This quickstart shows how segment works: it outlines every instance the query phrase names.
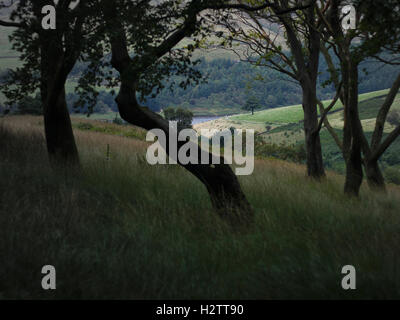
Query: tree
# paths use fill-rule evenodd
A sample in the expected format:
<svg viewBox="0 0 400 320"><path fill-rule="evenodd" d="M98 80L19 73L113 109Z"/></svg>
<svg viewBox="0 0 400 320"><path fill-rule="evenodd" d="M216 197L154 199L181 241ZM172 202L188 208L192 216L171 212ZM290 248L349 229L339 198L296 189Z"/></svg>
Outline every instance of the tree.
<svg viewBox="0 0 400 320"><path fill-rule="evenodd" d="M259 109L261 107L258 98L254 96L250 96L246 101L246 103L243 108L244 110L251 111L252 113L252 115L254 115L254 111L255 109Z"/></svg>
<svg viewBox="0 0 400 320"><path fill-rule="evenodd" d="M207 31L202 25L203 19L199 14L208 10L220 10L232 8L243 8L247 10L259 10L271 5L269 1L257 6L244 5L235 1L219 0L183 1L179 0L151 1L142 0L86 1L61 0L57 2L57 30L44 30L40 27L41 9L44 5L55 5L52 1L39 0L31 1L20 1L9 22L1 20L0 25L18 27L13 36L15 48L19 50L26 61L23 67L14 72L6 90L7 98L16 100L25 94L40 89L44 112L46 137L48 149L51 158L69 163L79 162L65 99L65 82L77 60L91 61L84 75L79 82L78 91L82 95L78 103L94 102L98 94L96 87L108 80L110 85L120 82L120 90L116 100L121 117L126 121L149 130L159 128L169 135L168 122L138 103L149 95L156 96L164 86L163 80L174 74L184 76L179 85L182 89L202 76L193 67L195 62L191 60L191 53L201 43L197 40L183 48L171 50L185 37L193 36L197 38L205 37ZM181 165L196 176L207 188L213 205L222 216L230 220L250 220L253 214L253 210L245 197L238 181L229 165ZM106 77L103 68L107 63L102 59L105 55L104 49L111 49L111 64L120 76L116 79L113 73ZM104 42L102 37L105 33L109 38L109 43Z"/></svg>
<svg viewBox="0 0 400 320"><path fill-rule="evenodd" d="M92 0L77 2L73 0L60 0L56 5L57 18L56 23L56 30L44 30L41 24L43 16L41 12L44 5L54 5L53 1L48 0L18 1L10 17L9 21L0 21L0 26L16 28L12 35L13 48L21 53L20 58L23 62L23 66L9 72L9 76L2 88L10 104L14 104L30 93L34 93L39 89L43 107L45 131L48 152L51 162L57 164L79 166L79 158L71 124L65 96L65 84L68 76L78 59L84 59L95 62L103 55L102 43L96 35L103 34L92 25L101 26L96 15L92 11L98 1ZM82 80L80 88L86 92L89 88ZM83 75L83 79L90 76L90 72ZM0 9L6 5L2 3Z"/></svg>
<svg viewBox="0 0 400 320"><path fill-rule="evenodd" d="M23 98L18 104L16 113L18 114L25 115L27 114L32 115L43 115L42 103L41 99L39 95L37 95L34 97L28 96Z"/></svg>
<svg viewBox="0 0 400 320"><path fill-rule="evenodd" d="M395 61L388 62L381 55L388 52L398 53L400 18L398 2L394 1L379 3L380 10L374 10L376 2L368 0L355 2L358 15L358 28L346 32L342 27L342 19L341 8L348 2L339 0L326 1L328 8L328 16L322 20L324 27L324 37L325 45L321 47L331 74L331 79L338 91L338 95L344 106L344 119L343 142L338 144L341 147L346 164L346 175L345 192L350 195L358 196L363 177L363 165L365 169L368 182L371 188L384 190L385 186L384 179L378 164L378 160L387 149L400 134L400 125L395 129L383 140L383 133L384 127L388 114L400 87L400 73L395 81L378 113L375 128L370 143L366 136L361 123L358 108L358 101L359 65L364 61L372 57L386 63L399 63ZM338 72L331 56L331 50L336 54L340 62L340 68ZM322 120L326 120L327 113L334 105L330 105L326 110L322 110L323 114ZM391 32L387 32L386 27L387 25ZM322 12L318 13L322 17Z"/></svg>
<svg viewBox="0 0 400 320"><path fill-rule="evenodd" d="M190 56L194 49L199 46L199 41L194 40L194 44L187 45L187 51L180 49L174 49L185 37L200 38L207 33L201 26L202 19L198 15L206 9L221 9L233 7L240 7L244 5L225 1L166 1L156 7L148 2L104 1L102 3L104 19L107 24L108 34L112 52L111 65L119 72L120 88L116 100L121 116L125 121L148 130L155 129L161 129L166 135L169 141L169 127L167 121L147 108L140 105L136 95L152 92L160 85L163 76L170 76L171 69L185 74L187 80L193 79L197 76L190 67L191 63ZM203 164L195 165L179 164L190 172L204 184L210 196L212 205L222 217L233 223L252 220L253 211L242 190L238 180L229 165L225 164L222 156L220 165ZM244 6L250 10L256 10L265 7L268 3L261 6ZM205 153L211 159L212 155L198 146L200 155ZM135 56L131 57L127 48L134 48ZM178 141L178 149L185 143ZM182 87L189 82L183 80ZM120 9L121 5L125 10L124 14ZM143 84L144 79L153 81L147 81ZM167 145L166 151L170 150Z"/></svg>
<svg viewBox="0 0 400 320"><path fill-rule="evenodd" d="M222 24L229 32L227 36L220 32L220 36L224 37L224 44L228 44L241 60L249 62L258 66L264 66L277 71L295 81L302 87L302 103L304 114L304 127L307 155L307 171L309 176L318 179L325 176L320 138L318 127L317 87L320 53L320 43L321 39L319 30L320 22L317 13L318 2L314 0L306 1L300 1L276 0L263 10L252 12L243 9L235 11L224 17ZM252 1L248 0L241 2L250 3L261 3L264 1Z"/></svg>
<svg viewBox="0 0 400 320"><path fill-rule="evenodd" d="M164 118L169 121L174 121L176 118L176 113L174 108L172 107L168 107L164 109L163 110Z"/></svg>
<svg viewBox="0 0 400 320"><path fill-rule="evenodd" d="M103 101L99 100L93 110L94 113L106 114L112 112L111 108L109 108Z"/></svg>
<svg viewBox="0 0 400 320"><path fill-rule="evenodd" d="M178 130L192 128L193 116L193 112L190 111L190 110L183 108L178 108L176 111L176 119L178 122Z"/></svg>
<svg viewBox="0 0 400 320"><path fill-rule="evenodd" d="M178 131L185 129L192 128L193 117L193 113L189 110L188 109L180 108L175 109L171 107L164 109L164 116L166 120L171 121L177 121L177 125Z"/></svg>

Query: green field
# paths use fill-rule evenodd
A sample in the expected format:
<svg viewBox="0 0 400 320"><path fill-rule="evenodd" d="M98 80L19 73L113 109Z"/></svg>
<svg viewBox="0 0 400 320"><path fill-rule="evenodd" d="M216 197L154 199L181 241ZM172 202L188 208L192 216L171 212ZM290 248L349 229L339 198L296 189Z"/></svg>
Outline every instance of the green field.
<svg viewBox="0 0 400 320"><path fill-rule="evenodd" d="M245 121L257 123L292 123L302 121L304 118L303 110L301 105L294 105L296 106L291 106L273 109L271 109L255 112L255 115L247 114L232 116L230 119L234 121ZM361 102L385 95L389 92L386 90L378 91L359 95L359 102ZM332 112L339 110L343 107L342 103L339 101L332 110ZM328 100L323 102L325 106L330 104L331 100Z"/></svg>
<svg viewBox="0 0 400 320"><path fill-rule="evenodd" d="M290 106L257 112L254 116L248 114L228 117L223 117L219 119L208 122L195 125L195 129L199 130L204 129L225 129L233 127L237 129L253 129L257 132L262 133L261 136L266 143L289 146L296 145L304 145L304 133L302 120L303 112L300 106ZM360 118L368 139L375 127L375 121L379 108L384 101L387 90L383 90L360 95L359 104ZM324 161L327 168L340 173L344 173L344 164L341 152L333 139L327 130L324 127L321 131L321 137ZM400 139L397 139L382 157L381 162L381 166L385 172L394 169L400 171ZM343 114L341 103L338 103L333 112L329 116L330 123L340 137L343 126ZM91 115L89 119L98 120L111 120L115 119L116 113ZM393 103L392 110L400 110L400 93ZM386 124L384 132L387 134L395 128L390 125ZM73 115L73 117L83 119L88 118L84 115ZM271 127L268 132L265 132L267 125ZM328 105L331 101L324 101L324 105ZM268 121L265 119L271 119L273 117L274 121Z"/></svg>
<svg viewBox="0 0 400 320"><path fill-rule="evenodd" d="M93 113L95 114L91 114L89 117L85 114L72 114L71 117L74 118L82 119L101 120L113 121L116 117L119 118L121 118L120 117L119 113L109 113L105 114Z"/></svg>
<svg viewBox="0 0 400 320"><path fill-rule="evenodd" d="M267 143L287 146L296 145L294 146L304 145L303 111L300 105L271 109L257 112L253 115L249 114L245 114L227 117L200 124L195 126L197 130L214 128L221 129L225 129L233 127L237 129L254 129L257 133L262 133L261 136ZM376 117L379 109L384 101L387 90L383 90L360 95L359 100L359 104L360 118L367 137L370 138L375 126ZM335 142L327 130L324 127L321 131L321 137L324 161L327 168L334 170L340 173L344 173L344 166L342 154ZM381 161L381 165L384 170L397 170L397 175L400 175L400 140L398 138L382 157ZM332 113L330 113L328 118L332 126L340 137L343 126L343 112L341 103L338 103ZM392 110L400 110L400 94L398 94L392 106ZM387 123L384 130L386 135L395 128ZM331 101L324 101L325 107Z"/></svg>

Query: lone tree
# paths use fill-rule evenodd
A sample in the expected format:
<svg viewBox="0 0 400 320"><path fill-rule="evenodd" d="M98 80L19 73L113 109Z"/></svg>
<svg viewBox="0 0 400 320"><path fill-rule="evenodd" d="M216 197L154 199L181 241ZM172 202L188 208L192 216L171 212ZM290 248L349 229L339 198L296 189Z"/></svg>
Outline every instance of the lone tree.
<svg viewBox="0 0 400 320"><path fill-rule="evenodd" d="M164 109L164 116L166 120L171 121L177 121L177 127L179 131L185 129L192 128L193 116L193 112L189 111L191 110L185 109L180 107L176 109L172 107L167 107L169 108Z"/></svg>
<svg viewBox="0 0 400 320"><path fill-rule="evenodd" d="M259 109L261 106L258 98L254 96L250 96L246 101L246 102L243 108L244 110L251 111L252 113L253 116L254 114L254 110Z"/></svg>

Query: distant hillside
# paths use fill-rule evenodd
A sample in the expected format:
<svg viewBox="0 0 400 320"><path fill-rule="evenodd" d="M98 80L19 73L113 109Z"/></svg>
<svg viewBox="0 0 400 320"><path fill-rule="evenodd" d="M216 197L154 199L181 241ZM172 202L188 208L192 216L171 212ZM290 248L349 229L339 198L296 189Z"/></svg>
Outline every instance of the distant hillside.
<svg viewBox="0 0 400 320"><path fill-rule="evenodd" d="M294 145L304 145L303 112L300 105L293 105L295 106L284 107L261 111L257 112L253 115L248 113L229 117L224 117L210 122L194 125L197 130L204 128L227 129L225 128L247 129L252 129L261 134L261 136L267 143L287 146ZM370 139L374 129L377 113L385 98L389 90L383 90L359 95L359 106L360 118L368 139ZM326 129L322 129L321 134L324 161L325 165L328 169L334 170L340 173L344 173L344 163L342 154L329 133ZM384 170L396 169L400 177L400 139L397 139L382 157L381 161L381 165ZM338 102L329 116L330 123L340 137L342 135L343 123L343 115L342 104ZM400 94L398 94L394 102L391 110L400 110ZM386 122L384 133L387 134L395 128ZM323 104L328 105L331 100L326 100Z"/></svg>
<svg viewBox="0 0 400 320"><path fill-rule="evenodd" d="M197 69L204 75L206 81L196 86L189 87L185 90L176 86L173 92L166 88L155 98L148 98L144 103L156 112L168 106L189 108L197 115L227 115L243 113L242 108L250 95L256 96L262 109L269 109L284 106L296 105L301 103L301 88L295 83L277 72L264 67L256 67L244 62L239 62L229 59L208 59L203 58ZM394 66L383 66L377 63L369 63L359 69L367 67L368 75L360 69L360 90L361 94L389 88L400 70ZM318 95L321 100L331 99L335 92L331 86L323 87L324 82L329 78L324 60L321 60L320 75L318 87ZM107 113L111 111L118 112L113 98L105 88L98 88L102 91L99 97L99 103L95 112ZM76 80L73 78L68 85L67 91L71 106L76 99L73 93ZM83 67L79 65L74 69L74 77L78 77ZM183 79L176 77L170 80L178 83Z"/></svg>
<svg viewBox="0 0 400 320"><path fill-rule="evenodd" d="M202 60L197 69L205 76L206 82L190 87L185 90L176 86L174 90L165 89L155 98L148 98L143 102L152 109L157 112L166 107L182 107L190 109L197 115L228 115L242 113L242 108L250 95L256 96L262 109L267 109L297 104L301 103L301 91L300 87L282 74L264 67L255 67L247 63L237 61L237 57L227 50L217 49L213 50L200 50L195 53L195 58ZM385 89L391 86L399 70L399 66L383 66L377 63L368 63L361 66L360 93L365 93ZM13 30L8 28L2 28L0 35L0 77L9 68L14 68L21 64L18 59L19 54L11 49L8 37ZM68 101L71 112L75 111L72 107L77 98L74 92L79 77L86 67L84 63L78 63L74 69L67 85ZM101 92L95 112L102 113L117 112L117 107L112 96L107 88L98 88ZM329 78L325 61L321 58L320 75L318 89L319 98L323 100L331 98L334 93L332 87L323 87L324 82ZM175 77L169 81L179 83L182 79ZM4 97L0 92L0 104L4 103ZM83 105L79 112L86 112L87 108ZM365 68L368 73L365 74L361 71ZM0 11L4 14L4 9Z"/></svg>

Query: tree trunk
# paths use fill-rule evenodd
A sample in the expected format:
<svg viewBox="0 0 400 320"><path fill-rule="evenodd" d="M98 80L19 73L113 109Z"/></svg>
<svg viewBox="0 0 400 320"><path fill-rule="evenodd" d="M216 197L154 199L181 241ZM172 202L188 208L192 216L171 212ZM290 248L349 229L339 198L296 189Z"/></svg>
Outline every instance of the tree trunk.
<svg viewBox="0 0 400 320"><path fill-rule="evenodd" d="M307 168L308 176L316 179L320 179L325 177L325 172L323 163L322 150L318 129L318 125L317 102L316 95L311 89L303 87L303 99L304 121L305 138L306 144Z"/></svg>
<svg viewBox="0 0 400 320"><path fill-rule="evenodd" d="M308 9L304 11L304 19L309 26L308 45L309 54L305 55L304 47L295 25L289 15L278 15L286 30L288 42L297 68L296 75L296 79L300 84L302 88L302 100L304 115L304 126L306 146L307 170L308 176L318 180L326 176L323 164L322 150L320 140L318 125L317 96L316 92L319 63L321 37L316 24L315 4L312 4Z"/></svg>
<svg viewBox="0 0 400 320"><path fill-rule="evenodd" d="M47 101L44 104L44 117L45 133L48 153L51 163L57 166L69 166L79 167L79 156L74 137L70 118L66 102L65 89L63 89L59 95L55 105L48 105Z"/></svg>
<svg viewBox="0 0 400 320"><path fill-rule="evenodd" d="M190 172L202 182L206 187L211 199L212 206L221 217L234 225L241 225L249 223L253 220L254 213L252 208L242 190L239 181L229 165L225 164L215 165L197 164L189 164L187 165L179 163L179 159L176 159L180 165ZM138 105L135 92L132 88L136 87L132 82L132 76L130 73L126 78L122 75L122 82L119 94L116 99L120 114L122 119L134 125L139 126L147 130L160 129L166 134L168 144L169 138L169 123L161 117L147 108ZM187 142L177 142L178 149ZM199 163L201 163L200 159L202 151L199 146ZM167 143L166 152L170 151ZM211 159L211 153L208 158Z"/></svg>
<svg viewBox="0 0 400 320"><path fill-rule="evenodd" d="M372 161L366 160L365 163L365 167L368 184L371 189L375 191L379 191L386 192L386 188L385 181L378 163L377 161Z"/></svg>
<svg viewBox="0 0 400 320"><path fill-rule="evenodd" d="M45 132L48 153L51 164L57 167L79 167L80 163L68 109L66 101L65 85L69 71L65 70L65 55L63 51L61 39L51 33L45 33L40 36L41 42L40 51L41 49L41 98L43 107Z"/></svg>
<svg viewBox="0 0 400 320"><path fill-rule="evenodd" d="M358 197L360 189L363 179L363 174L362 163L361 150L360 146L353 143L350 153L346 160L346 175L344 191L346 195Z"/></svg>
<svg viewBox="0 0 400 320"><path fill-rule="evenodd" d="M169 142L169 122L147 108L139 105L136 95L138 80L144 71L161 57L174 47L184 38L193 34L193 21L196 21L196 16L190 18L185 25L170 36L160 46L155 49L156 54L152 53L138 56L133 59L130 57L124 29L119 21L115 6L111 6L104 10L109 29L114 32L109 33L112 52L111 65L119 72L121 79L120 91L116 99L121 118L130 123L148 130L161 129L166 135ZM229 165L225 164L214 165L198 164L192 164L186 165L181 163L176 159L178 163L201 181L206 187L211 199L212 206L221 217L235 226L240 227L249 223L253 220L254 212L243 192L236 176ZM197 145L200 157L206 151L210 160L211 154L207 150L203 150ZM177 142L179 147L186 142ZM169 149L167 144L166 150L168 154ZM111 3L104 1L106 5Z"/></svg>
<svg viewBox="0 0 400 320"><path fill-rule="evenodd" d="M363 136L361 123L359 118L358 105L358 64L353 61L348 48L346 49L342 63L342 69L344 82L345 104L344 111L345 123L344 136L347 141L344 141L345 151L346 171L345 194L358 197L363 178L362 157L362 152Z"/></svg>

